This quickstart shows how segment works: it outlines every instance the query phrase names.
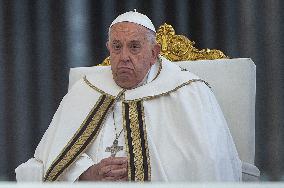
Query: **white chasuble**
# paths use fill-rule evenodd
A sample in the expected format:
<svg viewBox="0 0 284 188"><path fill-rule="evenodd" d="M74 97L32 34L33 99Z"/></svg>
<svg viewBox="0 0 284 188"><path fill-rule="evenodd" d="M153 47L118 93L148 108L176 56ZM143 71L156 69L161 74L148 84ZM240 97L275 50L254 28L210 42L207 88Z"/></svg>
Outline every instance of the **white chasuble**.
<svg viewBox="0 0 284 188"><path fill-rule="evenodd" d="M241 181L241 163L224 117L218 104L210 88L200 79L190 72L181 70L178 66L171 63L164 59L161 63L157 63L152 67L145 84L130 90L124 90L113 82L110 66L102 69L95 74L89 75L75 83L71 89L63 99L48 129L44 135L35 152L34 157L16 169L17 181L76 181L81 174L91 166L112 154L105 149L111 146L118 135L118 146L123 146L122 150L117 152L116 156L128 156L128 177L130 181Z"/></svg>

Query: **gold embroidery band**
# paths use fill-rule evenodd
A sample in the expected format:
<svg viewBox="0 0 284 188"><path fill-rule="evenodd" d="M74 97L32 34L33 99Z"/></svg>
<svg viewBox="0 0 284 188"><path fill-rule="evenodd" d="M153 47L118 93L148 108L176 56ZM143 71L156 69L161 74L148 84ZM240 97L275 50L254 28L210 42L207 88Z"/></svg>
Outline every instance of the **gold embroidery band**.
<svg viewBox="0 0 284 188"><path fill-rule="evenodd" d="M151 181L151 174L150 159L147 139L146 128L144 117L144 112L143 105L142 101L137 101L133 102L123 103L124 125L125 134L127 150L128 154L128 179L132 181Z"/></svg>
<svg viewBox="0 0 284 188"><path fill-rule="evenodd" d="M49 168L44 178L44 181L56 181L63 172L79 157L81 153L83 153L92 142L94 140L95 140L100 130L106 116L108 112L113 104L115 100L114 98L106 96L107 95L102 95L97 102L93 108L89 113L80 127L71 139Z"/></svg>

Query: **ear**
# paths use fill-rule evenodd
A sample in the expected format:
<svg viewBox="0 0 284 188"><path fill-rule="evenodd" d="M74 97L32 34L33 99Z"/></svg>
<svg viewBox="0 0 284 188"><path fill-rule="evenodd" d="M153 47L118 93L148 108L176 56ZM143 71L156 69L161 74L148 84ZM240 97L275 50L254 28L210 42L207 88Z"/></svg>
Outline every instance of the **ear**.
<svg viewBox="0 0 284 188"><path fill-rule="evenodd" d="M109 41L107 41L106 44L106 46L109 52L110 52L109 43Z"/></svg>
<svg viewBox="0 0 284 188"><path fill-rule="evenodd" d="M158 55L160 54L161 48L160 44L155 44L152 49L152 56L155 61L153 61L152 65L155 64L157 59L158 59Z"/></svg>

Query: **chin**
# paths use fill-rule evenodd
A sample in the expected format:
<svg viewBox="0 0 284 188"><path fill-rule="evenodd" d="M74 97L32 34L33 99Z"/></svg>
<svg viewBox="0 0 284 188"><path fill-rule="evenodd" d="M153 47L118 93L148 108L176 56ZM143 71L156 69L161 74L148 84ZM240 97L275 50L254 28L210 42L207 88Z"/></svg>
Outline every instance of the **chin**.
<svg viewBox="0 0 284 188"><path fill-rule="evenodd" d="M131 89L136 87L138 85L136 84L132 84L120 82L121 83L117 83L118 85L124 89Z"/></svg>
<svg viewBox="0 0 284 188"><path fill-rule="evenodd" d="M115 78L114 79L117 85L125 89L131 89L136 87L140 82L137 82L135 77L133 75L125 74L121 74Z"/></svg>
<svg viewBox="0 0 284 188"><path fill-rule="evenodd" d="M120 87L124 89L127 89L128 90L133 88L134 87L126 86L121 85Z"/></svg>
<svg viewBox="0 0 284 188"><path fill-rule="evenodd" d="M129 83L129 82L128 78L127 80L118 80L117 79L116 84L124 89L130 89L134 88L139 84L133 83Z"/></svg>

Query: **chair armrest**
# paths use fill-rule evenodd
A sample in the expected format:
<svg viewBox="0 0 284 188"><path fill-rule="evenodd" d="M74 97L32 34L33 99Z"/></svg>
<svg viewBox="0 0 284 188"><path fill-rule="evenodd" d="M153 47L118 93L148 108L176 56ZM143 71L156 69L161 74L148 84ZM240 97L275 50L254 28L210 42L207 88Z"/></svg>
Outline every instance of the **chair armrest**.
<svg viewBox="0 0 284 188"><path fill-rule="evenodd" d="M16 176L16 180L19 182L29 181L38 182L43 181L43 164L42 162L35 159L36 158L32 158L27 161L28 162L23 163L16 168L15 170Z"/></svg>

